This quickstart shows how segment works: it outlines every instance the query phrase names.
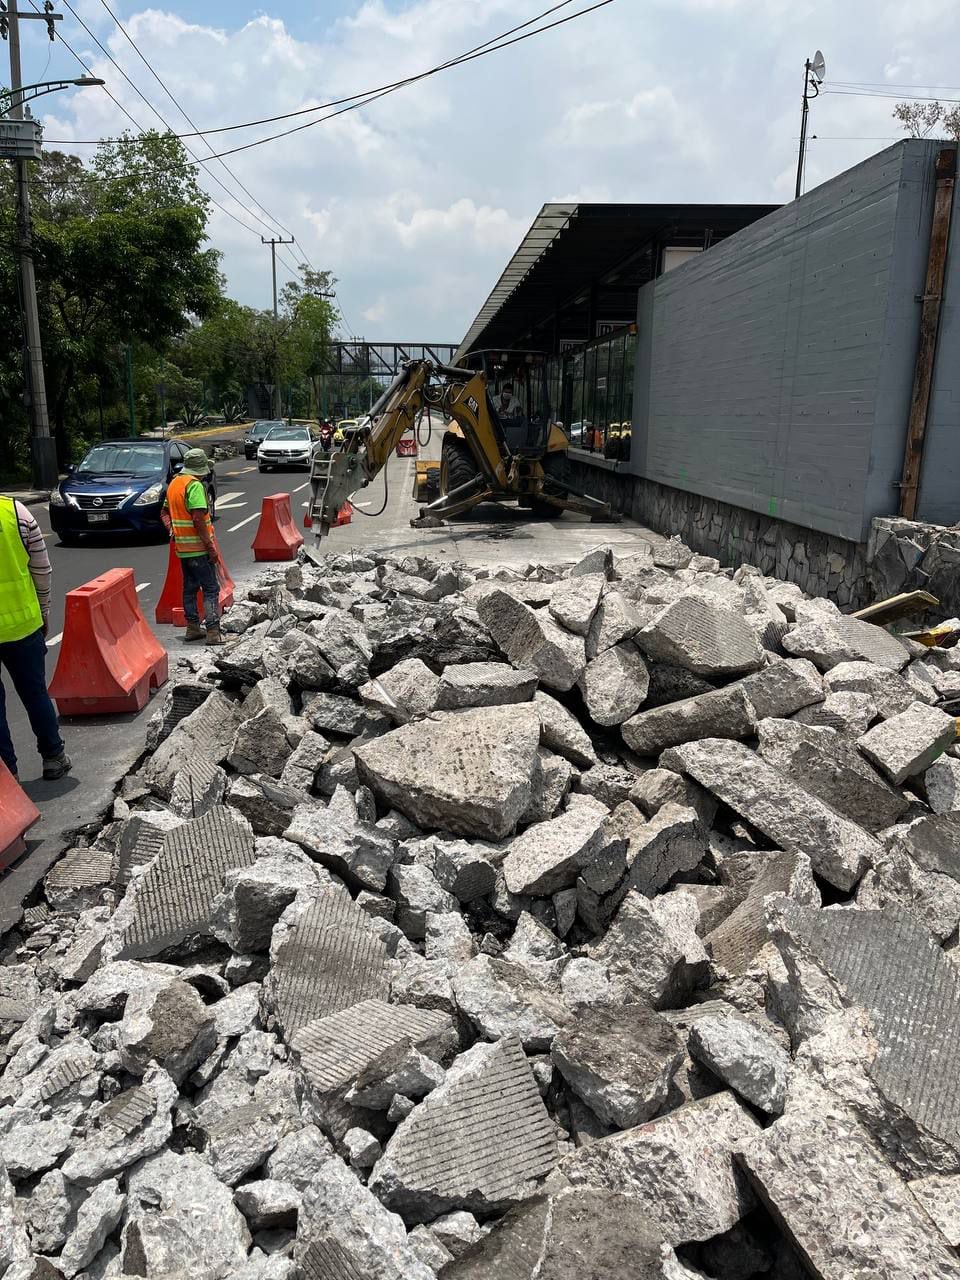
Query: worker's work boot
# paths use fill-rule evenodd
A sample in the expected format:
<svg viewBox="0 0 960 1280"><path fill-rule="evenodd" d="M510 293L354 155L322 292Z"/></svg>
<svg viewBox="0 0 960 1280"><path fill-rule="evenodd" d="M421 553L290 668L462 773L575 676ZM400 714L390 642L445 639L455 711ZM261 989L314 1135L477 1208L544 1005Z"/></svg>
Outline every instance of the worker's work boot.
<svg viewBox="0 0 960 1280"><path fill-rule="evenodd" d="M204 640L207 634L203 627L199 623L187 622L185 635L184 638L186 642L192 642Z"/></svg>
<svg viewBox="0 0 960 1280"><path fill-rule="evenodd" d="M44 758L42 775L44 780L59 780L72 770L72 761L65 751L56 756Z"/></svg>
<svg viewBox="0 0 960 1280"><path fill-rule="evenodd" d="M219 623L208 625L205 634L207 646L219 646L224 643Z"/></svg>

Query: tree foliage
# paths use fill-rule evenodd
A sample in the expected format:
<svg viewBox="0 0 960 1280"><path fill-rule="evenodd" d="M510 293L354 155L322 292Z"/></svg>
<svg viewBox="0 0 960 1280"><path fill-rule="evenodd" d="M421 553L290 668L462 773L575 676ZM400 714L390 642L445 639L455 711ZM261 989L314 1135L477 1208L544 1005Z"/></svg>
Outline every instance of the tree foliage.
<svg viewBox="0 0 960 1280"><path fill-rule="evenodd" d="M76 158L52 150L30 167L34 247L48 402L61 460L70 452L70 429L82 433L97 403L112 403L122 391L124 345L161 354L170 341L190 327L192 317L205 317L218 303L222 289L218 253L206 245L208 201L179 141L171 135L154 133L100 145L89 169ZM12 165L0 170L0 320L15 319L11 333L20 328L15 248L15 195ZM24 430L20 352L11 345L0 358L0 393L5 421ZM10 467L10 447L0 465Z"/></svg>
<svg viewBox="0 0 960 1280"><path fill-rule="evenodd" d="M939 127L944 135L956 141L960 141L960 105L944 106L938 101L906 101L897 104L892 115L912 137L921 138L929 136L933 130Z"/></svg>

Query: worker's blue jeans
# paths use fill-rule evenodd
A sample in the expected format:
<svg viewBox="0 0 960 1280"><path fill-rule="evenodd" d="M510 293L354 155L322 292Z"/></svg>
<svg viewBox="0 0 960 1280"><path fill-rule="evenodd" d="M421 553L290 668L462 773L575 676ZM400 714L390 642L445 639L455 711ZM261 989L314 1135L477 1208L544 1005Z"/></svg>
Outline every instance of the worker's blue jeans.
<svg viewBox="0 0 960 1280"><path fill-rule="evenodd" d="M183 605L186 622L199 626L199 616L197 604L197 592L202 591L204 604L205 622L208 627L217 625L219 621L219 582L215 566L206 554L180 558L183 578Z"/></svg>
<svg viewBox="0 0 960 1280"><path fill-rule="evenodd" d="M17 641L0 644L0 672L5 668L13 686L23 704L36 739L39 752L44 759L55 757L64 752L64 743L60 736L57 712L47 692L45 669L46 645L42 630L38 630L31 635ZM17 760L6 716L6 694L0 678L0 757L13 774L17 772Z"/></svg>

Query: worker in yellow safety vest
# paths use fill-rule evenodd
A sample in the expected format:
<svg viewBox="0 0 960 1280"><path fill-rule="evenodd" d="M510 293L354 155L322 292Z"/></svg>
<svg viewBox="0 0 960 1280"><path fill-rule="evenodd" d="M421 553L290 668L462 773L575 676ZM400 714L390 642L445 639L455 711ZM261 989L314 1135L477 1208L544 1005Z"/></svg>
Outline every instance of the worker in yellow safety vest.
<svg viewBox="0 0 960 1280"><path fill-rule="evenodd" d="M214 534L203 478L210 474L209 460L202 449L191 449L186 452L181 472L169 483L161 519L173 539L183 578L183 606L186 622L186 642L204 640L209 645L221 645L223 641L220 626L219 600L222 559ZM201 625L197 604L197 592L202 592L206 625Z"/></svg>
<svg viewBox="0 0 960 1280"><path fill-rule="evenodd" d="M51 567L43 536L35 519L26 506L9 497L0 497L0 670L5 669L24 706L42 758L44 780L57 780L69 772L72 765L61 738L57 713L47 691L45 672L46 639L50 604ZM6 716L5 690L0 679L0 758L16 779L18 771L16 755Z"/></svg>

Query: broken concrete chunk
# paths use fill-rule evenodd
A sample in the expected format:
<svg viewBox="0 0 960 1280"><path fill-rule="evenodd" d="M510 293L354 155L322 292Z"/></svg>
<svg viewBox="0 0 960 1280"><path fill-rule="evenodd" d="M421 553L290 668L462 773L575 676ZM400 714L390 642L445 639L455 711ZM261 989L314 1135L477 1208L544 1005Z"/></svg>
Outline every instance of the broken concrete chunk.
<svg viewBox="0 0 960 1280"><path fill-rule="evenodd" d="M547 822L534 824L511 842L502 866L507 887L511 893L544 897L575 884L580 870L592 860L599 847L600 832L606 814L581 805Z"/></svg>
<svg viewBox="0 0 960 1280"><path fill-rule="evenodd" d="M372 920L341 891L326 890L297 914L298 902L291 904L277 925L271 950L272 963L263 987L264 1004L275 1014L288 1043L300 1026L366 999L385 997L388 987L386 948L377 933ZM290 916L289 928L283 925Z"/></svg>
<svg viewBox="0 0 960 1280"><path fill-rule="evenodd" d="M122 1274L156 1276L179 1275L227 1275L239 1270L246 1260L251 1241L247 1225L233 1202L232 1191L218 1180L211 1168L195 1153L179 1155L169 1150L147 1159L129 1174L127 1214L121 1244Z"/></svg>
<svg viewBox="0 0 960 1280"><path fill-rule="evenodd" d="M240 723L227 762L233 769L242 774L263 774L278 778L293 749L284 721L273 707L265 707L262 711Z"/></svg>
<svg viewBox="0 0 960 1280"><path fill-rule="evenodd" d="M181 1083L215 1047L217 1036L213 1015L201 999L195 988L178 979L154 988L141 988L128 998L120 1027L119 1044L120 1059L125 1070L141 1077L152 1062L159 1063L175 1082Z"/></svg>
<svg viewBox="0 0 960 1280"><path fill-rule="evenodd" d="M519 671L504 662L478 662L447 665L440 678L436 709L453 710L527 702L533 697L537 684L537 677L525 671Z"/></svg>
<svg viewBox="0 0 960 1280"><path fill-rule="evenodd" d="M671 1244L708 1239L734 1226L756 1203L744 1178L734 1166L733 1154L760 1131L759 1125L730 1092L722 1092L687 1104L666 1115L625 1132L600 1139L562 1160L557 1170L574 1185L597 1187L636 1197Z"/></svg>
<svg viewBox="0 0 960 1280"><path fill-rule="evenodd" d="M183 718L156 749L143 768L145 780L162 795L169 797L176 773L198 755L212 764L222 764L230 752L242 720L240 705L218 691L213 691L198 707Z"/></svg>
<svg viewBox="0 0 960 1280"><path fill-rule="evenodd" d="M114 918L115 925L123 921L119 955L126 958L151 956L193 937L209 935L212 903L222 888L227 870L251 865L255 858L253 831L245 820L225 806L167 832L162 851L128 889L126 898Z"/></svg>
<svg viewBox="0 0 960 1280"><path fill-rule="evenodd" d="M403 724L426 715L437 706L440 687L440 679L419 658L411 658L400 662L362 686L359 691L360 697L364 704L381 713L394 723Z"/></svg>
<svg viewBox="0 0 960 1280"><path fill-rule="evenodd" d="M588 663L578 683L590 718L597 724L608 727L622 723L635 713L645 700L649 681L646 667L640 654L631 645L619 644L603 651Z"/></svg>
<svg viewBox="0 0 960 1280"><path fill-rule="evenodd" d="M469 841L449 841L440 845L437 850L433 870L439 884L461 902L466 903L487 895L494 890L497 876L497 866L503 855L492 847Z"/></svg>
<svg viewBox="0 0 960 1280"><path fill-rule="evenodd" d="M162 1068L150 1066L144 1075L141 1085L123 1091L102 1107L95 1117L97 1126L63 1163L62 1170L68 1180L81 1186L92 1186L160 1150L169 1141L172 1131L171 1110L178 1098L178 1088Z"/></svg>
<svg viewBox="0 0 960 1280"><path fill-rule="evenodd" d="M562 1189L549 1196L538 1196L511 1211L486 1237L440 1273L445 1280L562 1280L593 1276L609 1280L681 1280L693 1274L680 1269L672 1250L665 1250L661 1233L632 1196L597 1189L579 1187Z"/></svg>
<svg viewBox="0 0 960 1280"><path fill-rule="evenodd" d="M411 1045L438 1060L452 1043L453 1021L443 1012L402 1005L388 1005L382 1000L374 999L360 1002L338 1012L314 1020L302 1026L293 1039L293 1047L310 1087L319 1097L344 1092L382 1059L388 1059L391 1070Z"/></svg>
<svg viewBox="0 0 960 1280"><path fill-rule="evenodd" d="M442 960L457 964L464 963L472 958L476 953L476 946L467 924L459 911L441 912L427 911L425 917L425 952L427 960Z"/></svg>
<svg viewBox="0 0 960 1280"><path fill-rule="evenodd" d="M543 684L550 688L562 691L571 689L579 678L586 664L586 653L583 639L565 630L550 619L501 590L495 590L478 601L477 610L482 622L486 625L498 646L514 666L534 672Z"/></svg>
<svg viewBox="0 0 960 1280"><path fill-rule="evenodd" d="M772 853L762 856L761 869L749 885L746 894L730 913L706 935L706 942L715 962L733 975L741 975L749 970L762 949L770 941L765 914L765 900L772 894L784 894L809 906L820 907L820 894L813 877L810 860L804 855L792 853Z"/></svg>
<svg viewBox="0 0 960 1280"><path fill-rule="evenodd" d="M408 938L420 940L425 937L426 916L428 912L447 912L456 911L458 903L456 898L442 888L428 868L422 864L396 865L390 875L390 894L398 905L397 924Z"/></svg>
<svg viewBox="0 0 960 1280"><path fill-rule="evenodd" d="M694 869L707 854L706 832L695 810L668 802L636 833L629 846L626 887L651 897L666 887L678 872Z"/></svg>
<svg viewBox="0 0 960 1280"><path fill-rule="evenodd" d="M784 720L764 720L758 727L760 753L768 764L780 770L807 791L852 821L872 832L878 832L898 822L909 806L909 800L888 785L863 757L852 742L829 730L814 729L796 721Z"/></svg>
<svg viewBox="0 0 960 1280"><path fill-rule="evenodd" d="M758 721L768 717L787 717L822 701L824 697L823 683L814 665L804 658L775 662L743 680L742 688Z"/></svg>
<svg viewBox="0 0 960 1280"><path fill-rule="evenodd" d="M571 761L575 765L582 768L589 768L597 763L597 757L590 738L573 715L563 706L548 694L538 691L534 697L534 705L539 715L541 726L541 742L548 748Z"/></svg>
<svg viewBox="0 0 960 1280"><path fill-rule="evenodd" d="M109 851L92 848L75 848L67 851L55 864L44 880L44 891L51 908L56 911L78 912L96 905L105 889L111 885L113 860Z"/></svg>
<svg viewBox="0 0 960 1280"><path fill-rule="evenodd" d="M528 1052L548 1052L554 1036L571 1020L571 1011L561 997L534 980L527 968L481 954L459 968L453 977L452 986L458 1008L474 1025L482 1036L490 1040L498 1040L504 1037L518 1037Z"/></svg>
<svg viewBox="0 0 960 1280"><path fill-rule="evenodd" d="M324 866L341 876L354 886L380 893L385 888L389 871L396 859L396 846L393 840L360 818L355 799L345 787L337 786L328 806L317 804L301 804L296 807L284 835L286 839L299 845Z"/></svg>
<svg viewBox="0 0 960 1280"><path fill-rule="evenodd" d="M822 672L827 672L842 662L864 661L898 672L909 662L910 652L900 641L882 628L858 619L837 614L797 625L782 640L783 647L789 654L810 659Z"/></svg>
<svg viewBox="0 0 960 1280"><path fill-rule="evenodd" d="M923 776L923 787L929 806L935 814L942 815L960 811L960 761L950 756L942 756L927 768Z"/></svg>
<svg viewBox="0 0 960 1280"><path fill-rule="evenodd" d="M828 693L851 692L866 694L872 699L879 715L883 720L907 710L917 699L917 695L905 678L890 668L860 660L840 662L824 675L824 686Z"/></svg>
<svg viewBox="0 0 960 1280"><path fill-rule="evenodd" d="M613 576L614 566L614 556L613 549L608 546L601 546L592 549L583 556L570 568L570 578L576 578L593 574L600 574L608 579Z"/></svg>
<svg viewBox="0 0 960 1280"><path fill-rule="evenodd" d="M844 910L812 910L788 899L775 899L769 928L790 972L797 973L799 964L808 957L838 984L845 1003L868 1010L879 1051L865 1069L878 1090L923 1132L952 1147L955 1156L960 1149L960 1081L954 1068L952 1046L960 1035L960 975L929 933L910 912L892 906L880 911ZM823 1008L808 1007L807 991L792 982L797 1039L822 1024ZM810 983L809 999L817 1001L816 983Z"/></svg>
<svg viewBox="0 0 960 1280"><path fill-rule="evenodd" d="M278 1227L295 1228L301 1195L292 1184L270 1179L263 1179L244 1184L235 1191L234 1200L253 1231L267 1230Z"/></svg>
<svg viewBox="0 0 960 1280"><path fill-rule="evenodd" d="M305 1280L353 1280L357 1277L372 1280L436 1280L433 1269L422 1263L407 1241L407 1233L401 1218L387 1209L343 1162L337 1159L322 1166L306 1194L300 1210L294 1256Z"/></svg>
<svg viewBox="0 0 960 1280"><path fill-rule="evenodd" d="M715 598L693 590L666 606L636 634L635 641L639 648L652 659L682 667L704 677L720 677L741 675L758 669L763 663L763 652L755 633L741 615Z"/></svg>
<svg viewBox="0 0 960 1280"><path fill-rule="evenodd" d="M784 1110L791 1060L786 1051L752 1023L732 1013L697 1019L690 1030L689 1043L691 1055L706 1066L721 1080L747 1101L771 1115L780 1115Z"/></svg>
<svg viewBox="0 0 960 1280"><path fill-rule="evenodd" d="M359 775L383 804L397 808L420 827L445 829L460 834L498 839L510 833L531 801L540 735L540 719L533 705L526 704L443 713L415 725L405 726L356 748Z"/></svg>
<svg viewBox="0 0 960 1280"><path fill-rule="evenodd" d="M838 734L856 737L865 732L878 716L875 702L869 694L850 692L835 692L827 695L823 702L802 709L796 717L799 722L809 725L833 728Z"/></svg>
<svg viewBox="0 0 960 1280"><path fill-rule="evenodd" d="M370 1187L384 1203L399 1212L409 1224L428 1220L440 1213L461 1209L476 1213L500 1212L534 1193L540 1180L551 1171L558 1157L555 1133L518 1040L506 1039L492 1045L478 1044L460 1056L441 1084L401 1123L371 1175ZM505 1132L511 1134L509 1143L503 1142Z"/></svg>
<svg viewBox="0 0 960 1280"><path fill-rule="evenodd" d="M915 702L909 709L877 725L858 739L858 745L865 756L883 772L894 785L900 785L908 778L925 770L949 747L957 741L957 721L939 709Z"/></svg>
<svg viewBox="0 0 960 1280"><path fill-rule="evenodd" d="M592 957L607 966L610 973L627 979L639 996L648 1000L656 1008L669 1008L707 981L709 969L708 957L696 932L699 916L695 901L687 895L672 895L651 900L632 890L626 895L605 937L591 948Z"/></svg>
<svg viewBox="0 0 960 1280"><path fill-rule="evenodd" d="M77 1212L75 1226L58 1259L58 1265L65 1277L73 1277L89 1265L101 1250L108 1236L115 1230L124 1212L127 1198L114 1180L106 1180L97 1186L80 1206Z"/></svg>
<svg viewBox="0 0 960 1280"><path fill-rule="evenodd" d="M817 1103L792 1109L766 1131L744 1144L736 1156L763 1201L794 1241L811 1273L828 1280L847 1280L854 1275L922 1276L942 1280L960 1276L960 1263L902 1182L873 1144L864 1130L825 1091L816 1093Z"/></svg>
<svg viewBox="0 0 960 1280"><path fill-rule="evenodd" d="M585 637L590 629L590 623L599 604L607 580L605 573L590 573L571 577L561 582L552 593L548 608L554 619L569 631Z"/></svg>
<svg viewBox="0 0 960 1280"><path fill-rule="evenodd" d="M690 779L670 770L657 768L648 770L635 779L630 794L630 799L647 817L651 817L667 803L693 808L697 813L706 830L712 825L718 807L716 799L708 792Z"/></svg>
<svg viewBox="0 0 960 1280"><path fill-rule="evenodd" d="M608 649L632 638L641 627L645 619L625 594L618 590L608 588L603 597L590 625L586 643L587 659L593 660Z"/></svg>
<svg viewBox="0 0 960 1280"><path fill-rule="evenodd" d="M239 955L268 950L273 929L285 909L294 899L299 890L318 884L317 870L295 846L285 841L275 841L281 847L277 853L259 857L252 866L228 871L224 878L224 886L211 905L211 933Z"/></svg>
<svg viewBox="0 0 960 1280"><path fill-rule="evenodd" d="M605 1007L580 1009L575 1022L556 1037L551 1048L551 1057L569 1086L605 1123L620 1128L632 1127L655 1115L668 1096L672 1075L683 1059L683 1048L669 1023L644 1004L638 1003L617 1008Z"/></svg>
<svg viewBox="0 0 960 1280"><path fill-rule="evenodd" d="M737 682L724 688L673 703L642 711L622 724L621 733L627 745L641 756L659 755L664 749L704 737L744 738L752 733L756 723L754 710L744 691L743 682Z"/></svg>
<svg viewBox="0 0 960 1280"><path fill-rule="evenodd" d="M807 854L817 873L841 890L854 886L879 849L878 843L859 826L849 821L772 768L746 746L721 739L711 739L670 749L660 764L686 772L786 851Z"/></svg>

